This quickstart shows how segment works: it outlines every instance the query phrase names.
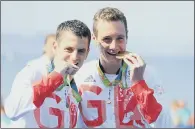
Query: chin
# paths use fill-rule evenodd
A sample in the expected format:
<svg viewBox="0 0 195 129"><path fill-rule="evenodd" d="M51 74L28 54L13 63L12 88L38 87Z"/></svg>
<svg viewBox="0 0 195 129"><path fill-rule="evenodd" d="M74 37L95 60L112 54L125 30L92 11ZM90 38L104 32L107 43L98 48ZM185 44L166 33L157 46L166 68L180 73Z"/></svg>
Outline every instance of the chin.
<svg viewBox="0 0 195 129"><path fill-rule="evenodd" d="M109 63L119 63L120 61L120 59L118 59L115 57L110 57L106 58Z"/></svg>
<svg viewBox="0 0 195 129"><path fill-rule="evenodd" d="M76 65L80 68L79 69L82 67L83 63L81 64Z"/></svg>

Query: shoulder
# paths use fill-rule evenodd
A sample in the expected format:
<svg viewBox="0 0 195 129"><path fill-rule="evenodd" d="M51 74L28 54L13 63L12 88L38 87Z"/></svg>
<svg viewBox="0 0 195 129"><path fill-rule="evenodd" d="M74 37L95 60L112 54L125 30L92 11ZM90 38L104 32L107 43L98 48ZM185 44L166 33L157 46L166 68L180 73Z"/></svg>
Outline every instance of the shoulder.
<svg viewBox="0 0 195 129"><path fill-rule="evenodd" d="M163 99L165 96L165 88L162 80L160 76L160 72L159 74L155 66L151 65L147 65L144 72L144 79L146 82L149 88L153 89L154 91L154 95L157 99L157 100L162 102L160 103L163 103ZM128 67L127 75L126 75L129 79L130 75L130 68Z"/></svg>
<svg viewBox="0 0 195 129"><path fill-rule="evenodd" d="M153 89L155 93L159 95L164 94L165 90L164 92L164 87L162 82L163 82L159 72L157 70L154 66L150 65L146 66L146 67L144 75L144 78L149 87Z"/></svg>
<svg viewBox="0 0 195 129"><path fill-rule="evenodd" d="M83 76L91 74L97 71L97 67L96 69L97 65L97 62L99 61L96 60L95 60L88 62L83 64L83 65L76 74L76 76L78 76L82 75Z"/></svg>
<svg viewBox="0 0 195 129"><path fill-rule="evenodd" d="M90 70L91 71L92 69L92 72L95 67L95 70L98 62L98 60L93 60L88 62L87 62L83 64L83 65L78 72L81 71Z"/></svg>
<svg viewBox="0 0 195 129"><path fill-rule="evenodd" d="M150 83L150 87L154 87L152 86L160 83L161 83L161 81L159 75L158 73L157 75L157 71L155 67L151 65L147 65L145 69L144 73L143 77L144 75L144 79L149 85ZM128 78L129 79L131 72L130 73L131 70L129 66L128 66L126 75Z"/></svg>
<svg viewBox="0 0 195 129"><path fill-rule="evenodd" d="M37 58L36 58L28 62L27 63L18 73L16 76L16 78L31 78L36 75L34 74L36 73L42 69L43 69L42 64L44 63L41 63L41 57Z"/></svg>
<svg viewBox="0 0 195 129"><path fill-rule="evenodd" d="M42 56L37 58L36 58L27 62L26 67L37 67L43 64L43 60L42 62L43 58Z"/></svg>
<svg viewBox="0 0 195 129"><path fill-rule="evenodd" d="M91 79L91 77L95 78L97 73L97 67L96 69L98 61L99 60L95 60L88 62L83 64L83 65L75 75L74 78L76 83L80 83L79 84L83 82L88 78L90 77Z"/></svg>

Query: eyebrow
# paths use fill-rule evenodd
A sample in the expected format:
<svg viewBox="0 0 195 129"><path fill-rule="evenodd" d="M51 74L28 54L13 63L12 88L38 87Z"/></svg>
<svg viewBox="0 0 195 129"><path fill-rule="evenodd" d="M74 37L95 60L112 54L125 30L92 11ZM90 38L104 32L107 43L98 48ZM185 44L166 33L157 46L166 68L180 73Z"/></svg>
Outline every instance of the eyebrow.
<svg viewBox="0 0 195 129"><path fill-rule="evenodd" d="M113 36L107 35L109 36L105 36L102 38L108 38ZM125 35L117 35L117 37L125 37Z"/></svg>
<svg viewBox="0 0 195 129"><path fill-rule="evenodd" d="M76 50L82 50L86 51L86 48L79 48Z"/></svg>
<svg viewBox="0 0 195 129"><path fill-rule="evenodd" d="M123 35L117 35L120 37L126 37Z"/></svg>

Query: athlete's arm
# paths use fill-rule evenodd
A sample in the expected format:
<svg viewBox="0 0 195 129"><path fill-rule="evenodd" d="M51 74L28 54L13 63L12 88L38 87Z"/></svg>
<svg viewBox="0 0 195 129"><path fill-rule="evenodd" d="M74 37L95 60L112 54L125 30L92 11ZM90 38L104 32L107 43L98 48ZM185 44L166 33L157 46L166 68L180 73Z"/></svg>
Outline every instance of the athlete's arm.
<svg viewBox="0 0 195 129"><path fill-rule="evenodd" d="M141 111L141 114L143 114L143 116L147 121L149 123L156 121L162 109L162 108L161 104L157 102L156 98L154 96L154 90L148 87L144 77L145 72L146 64L142 58L142 57L138 55L135 53L128 53L130 54L125 54L123 59L130 67L130 79L133 85L131 88L132 91L136 97L136 99Z"/></svg>
<svg viewBox="0 0 195 129"><path fill-rule="evenodd" d="M41 74L33 66L29 65L28 65L17 74L13 83L10 94L9 95L5 101L5 111L8 117L12 119L12 120L16 120L22 116L26 113L40 107L46 97L54 91L63 81L62 77L57 73L55 72L50 74L47 78L43 78L38 82L33 84L34 80L36 80L37 76L41 76Z"/></svg>
<svg viewBox="0 0 195 129"><path fill-rule="evenodd" d="M142 112L145 112L145 115L148 116L152 116L150 121L155 125L153 126L160 128L164 128L173 127L173 126L169 110L169 108L165 106L169 104L165 101L164 100L166 94L164 88L163 89L163 84L160 79L159 75L157 75L156 70L151 66L147 66L145 70L144 77L145 82L140 83L140 86L142 86L140 90L142 90L139 95L136 96L140 99L138 99L138 101L142 106ZM135 90L137 88L138 92L139 90L139 86L135 86ZM142 99L139 98L141 98L142 96ZM147 83L145 84L143 83Z"/></svg>
<svg viewBox="0 0 195 129"><path fill-rule="evenodd" d="M136 96L137 102L140 107L141 112L146 120L149 122L147 123L151 123L155 121L156 121L159 115L162 110L162 107L160 103L158 103L156 99L153 94L154 94L154 91L148 87L145 81L146 80L142 80L140 81L136 84L131 87L131 89L135 96Z"/></svg>

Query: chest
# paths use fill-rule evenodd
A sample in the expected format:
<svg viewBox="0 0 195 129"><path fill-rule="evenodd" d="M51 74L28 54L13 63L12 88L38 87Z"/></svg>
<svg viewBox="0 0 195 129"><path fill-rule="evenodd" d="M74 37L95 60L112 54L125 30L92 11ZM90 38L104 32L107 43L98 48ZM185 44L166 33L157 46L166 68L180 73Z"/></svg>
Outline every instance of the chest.
<svg viewBox="0 0 195 129"><path fill-rule="evenodd" d="M70 128L70 127L72 128L76 126L77 118L78 104L72 96L71 92L69 87L64 87L61 91L57 91L53 92L50 96L47 97L41 107L37 109L34 111L34 115L37 125L42 128L48 128L52 127L59 128L65 128L63 127Z"/></svg>
<svg viewBox="0 0 195 129"><path fill-rule="evenodd" d="M80 111L86 125L94 127L94 126L107 127L130 127L134 125L135 125L137 121L140 125L136 125L142 127L143 123L141 122L142 116L137 103L136 97L131 90L129 78L123 78L123 82L127 81L126 82L129 87L124 89L125 88L121 88L119 85L106 87L99 76L92 76L91 74L90 78L80 85L79 88L82 98L81 107L80 105L81 110ZM109 80L114 80L114 77L107 77L111 79ZM110 123L114 123L115 124L110 124ZM129 77L129 75L126 76Z"/></svg>

